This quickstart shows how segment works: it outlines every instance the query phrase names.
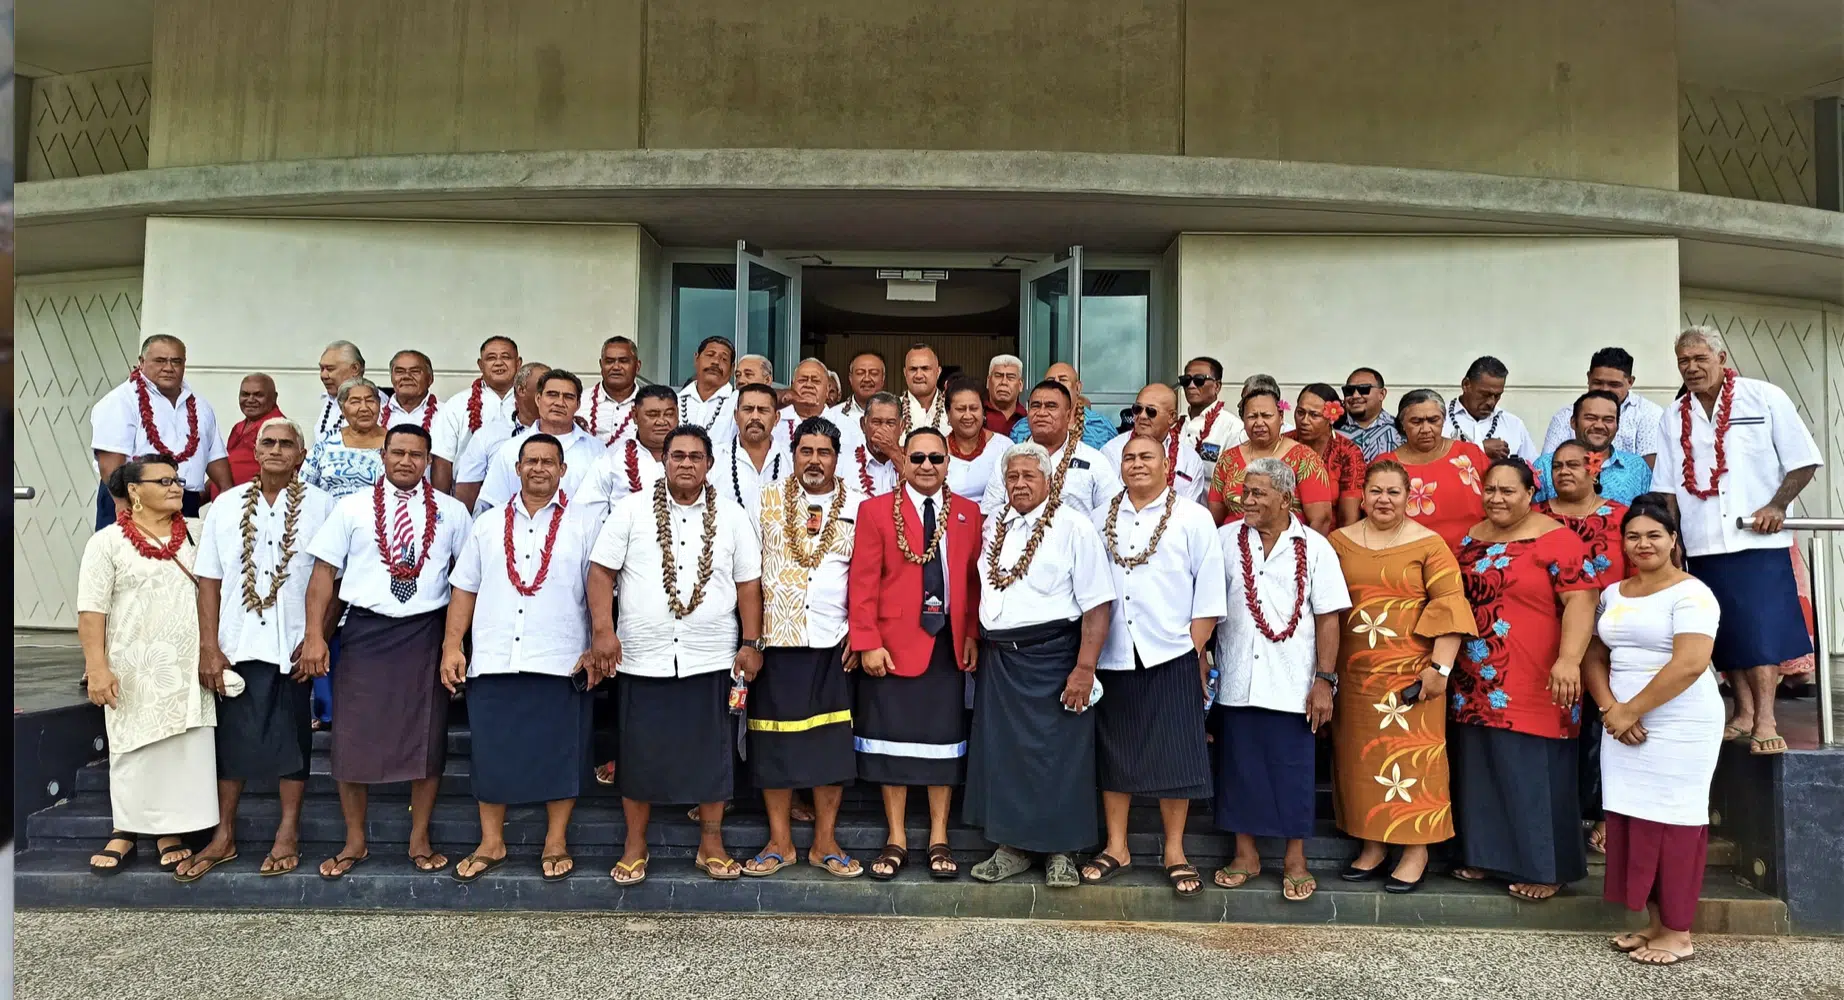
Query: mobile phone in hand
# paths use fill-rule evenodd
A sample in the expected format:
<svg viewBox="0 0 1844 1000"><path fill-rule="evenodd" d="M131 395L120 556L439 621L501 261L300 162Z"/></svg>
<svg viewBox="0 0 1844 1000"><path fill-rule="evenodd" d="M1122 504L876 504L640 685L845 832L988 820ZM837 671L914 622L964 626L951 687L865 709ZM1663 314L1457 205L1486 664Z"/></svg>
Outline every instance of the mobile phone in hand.
<svg viewBox="0 0 1844 1000"><path fill-rule="evenodd" d="M1423 689L1423 683L1418 678L1414 683L1400 693L1398 697L1400 704L1412 704L1418 701Z"/></svg>

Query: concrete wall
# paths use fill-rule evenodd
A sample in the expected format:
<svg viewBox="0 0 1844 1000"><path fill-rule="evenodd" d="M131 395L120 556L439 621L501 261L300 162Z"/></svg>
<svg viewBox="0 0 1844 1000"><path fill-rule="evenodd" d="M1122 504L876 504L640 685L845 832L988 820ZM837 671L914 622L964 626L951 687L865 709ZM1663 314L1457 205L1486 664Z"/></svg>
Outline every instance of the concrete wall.
<svg viewBox="0 0 1844 1000"><path fill-rule="evenodd" d="M31 102L28 119L29 139L26 155L26 179L31 181L86 176L147 168L150 107L149 64L90 72L37 78L31 81Z"/></svg>
<svg viewBox="0 0 1844 1000"><path fill-rule="evenodd" d="M595 377L600 341L613 334L638 335L644 352L655 328L639 324L644 302L639 263L650 240L638 227L315 221L167 219L149 221L142 334L172 333L189 344L189 379L222 415L236 413L236 384L250 371L265 371L276 377L285 413L309 413L321 390L314 365L326 341L348 339L364 350L373 379L383 379L391 352L410 347L429 353L437 368L435 391L443 399L475 377L478 343L493 334L514 336L524 357Z"/></svg>
<svg viewBox="0 0 1844 1000"><path fill-rule="evenodd" d="M1451 397L1470 360L1482 354L1496 355L1511 369L1506 404L1540 438L1553 412L1583 392L1588 358L1599 346L1624 345L1636 356L1640 391L1663 403L1678 385L1669 345L1678 327L1677 246L1669 239L1472 237L1280 237L1186 234L1178 239L1180 344L1185 357L1208 353L1224 361L1227 380L1265 371L1292 389L1311 381L1339 382L1357 364L1381 368L1395 398L1405 389L1427 386Z"/></svg>
<svg viewBox="0 0 1844 1000"><path fill-rule="evenodd" d="M1679 183L1681 191L1813 207L1816 197L1814 102L1806 98L1717 90L1686 83L1680 95Z"/></svg>

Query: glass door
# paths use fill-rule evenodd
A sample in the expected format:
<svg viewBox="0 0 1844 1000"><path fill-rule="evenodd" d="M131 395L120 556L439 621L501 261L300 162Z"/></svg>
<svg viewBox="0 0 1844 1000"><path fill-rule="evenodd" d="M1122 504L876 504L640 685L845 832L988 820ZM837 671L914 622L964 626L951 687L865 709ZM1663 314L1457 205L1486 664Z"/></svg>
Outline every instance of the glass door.
<svg viewBox="0 0 1844 1000"><path fill-rule="evenodd" d="M738 355L759 354L769 358L778 380L786 383L798 361L800 335L801 269L799 265L767 256L758 248L740 240L737 244L737 292L735 306L735 339Z"/></svg>
<svg viewBox="0 0 1844 1000"><path fill-rule="evenodd" d="M1026 368L1024 381L1027 387L1036 383L1051 364L1059 362L1075 364L1079 356L1082 288L1082 247L1074 246L1021 271L1020 352Z"/></svg>

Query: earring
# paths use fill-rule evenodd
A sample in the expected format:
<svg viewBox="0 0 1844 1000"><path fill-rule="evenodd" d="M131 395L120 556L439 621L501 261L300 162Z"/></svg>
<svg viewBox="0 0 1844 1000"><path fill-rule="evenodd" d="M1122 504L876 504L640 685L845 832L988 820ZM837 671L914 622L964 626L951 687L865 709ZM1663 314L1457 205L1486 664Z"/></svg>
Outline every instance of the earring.
<svg viewBox="0 0 1844 1000"><path fill-rule="evenodd" d="M131 502L131 510L135 513L140 513L144 510L144 506L140 501L136 500Z"/></svg>

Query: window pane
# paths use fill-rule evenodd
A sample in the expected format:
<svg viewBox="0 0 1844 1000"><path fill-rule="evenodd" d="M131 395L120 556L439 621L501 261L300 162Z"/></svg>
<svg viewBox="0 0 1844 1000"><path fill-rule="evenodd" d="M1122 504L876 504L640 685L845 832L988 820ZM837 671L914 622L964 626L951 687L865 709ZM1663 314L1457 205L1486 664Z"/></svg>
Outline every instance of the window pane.
<svg viewBox="0 0 1844 1000"><path fill-rule="evenodd" d="M1081 344L1082 356L1078 364L1085 393L1093 397L1106 393L1130 400L1147 383L1147 369L1151 272L1144 270L1085 270L1082 301Z"/></svg>
<svg viewBox="0 0 1844 1000"><path fill-rule="evenodd" d="M699 342L709 336L720 336L734 341L735 317L735 266L725 263L679 263L673 265L672 307L673 311L673 346L672 383L679 386L694 376L693 362Z"/></svg>

